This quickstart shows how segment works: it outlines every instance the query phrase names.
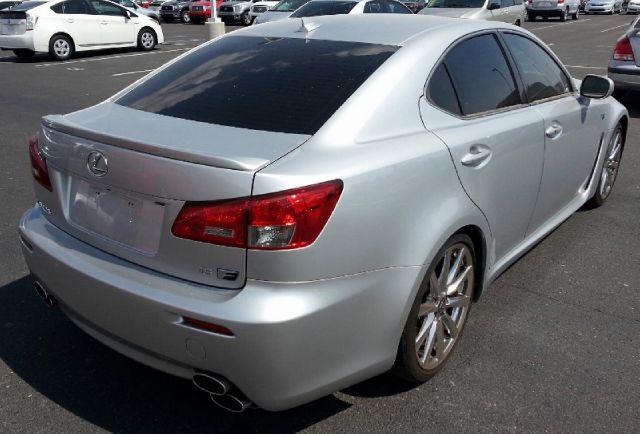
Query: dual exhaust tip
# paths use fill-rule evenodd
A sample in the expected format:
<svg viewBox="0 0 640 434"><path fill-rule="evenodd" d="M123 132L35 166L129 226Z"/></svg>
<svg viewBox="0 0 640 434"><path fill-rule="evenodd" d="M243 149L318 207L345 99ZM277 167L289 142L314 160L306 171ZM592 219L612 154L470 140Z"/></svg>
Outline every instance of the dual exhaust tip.
<svg viewBox="0 0 640 434"><path fill-rule="evenodd" d="M57 305L57 301L55 297L49 293L46 289L40 282L36 281L34 284L34 288L36 292L46 305L50 307L54 307Z"/></svg>
<svg viewBox="0 0 640 434"><path fill-rule="evenodd" d="M234 388L233 384L224 378L219 376L202 372L196 372L192 378L193 383L200 389L209 394L212 401L220 407L228 411L236 413L241 413L253 406L252 402L236 389ZM36 292L46 305L50 307L54 307L58 304L56 298L48 292L46 288L38 280L34 284L34 288Z"/></svg>
<svg viewBox="0 0 640 434"><path fill-rule="evenodd" d="M229 381L222 377L202 372L196 372L192 378L194 385L210 395L211 400L220 407L228 411L236 413L242 413L254 404L235 388Z"/></svg>

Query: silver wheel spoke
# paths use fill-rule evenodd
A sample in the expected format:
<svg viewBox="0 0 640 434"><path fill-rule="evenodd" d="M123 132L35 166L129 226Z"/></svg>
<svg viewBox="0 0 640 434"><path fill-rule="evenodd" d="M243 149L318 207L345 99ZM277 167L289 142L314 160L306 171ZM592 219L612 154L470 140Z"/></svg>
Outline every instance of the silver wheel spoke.
<svg viewBox="0 0 640 434"><path fill-rule="evenodd" d="M419 310L418 314L418 318L420 318L430 313L435 313L437 310L437 306L434 302L429 300L421 304Z"/></svg>
<svg viewBox="0 0 640 434"><path fill-rule="evenodd" d="M447 290L447 295L452 295L457 294L460 290L463 284L466 280L468 275L472 268L472 266L468 266L460 275L455 281L448 285Z"/></svg>
<svg viewBox="0 0 640 434"><path fill-rule="evenodd" d="M423 322L420 329L415 341L416 343L416 348L419 349L429 333L432 327L436 315L426 318Z"/></svg>
<svg viewBox="0 0 640 434"><path fill-rule="evenodd" d="M435 322L435 334L436 356L437 359L442 360L444 353L445 340L444 337L444 329L443 324L441 319Z"/></svg>
<svg viewBox="0 0 640 434"><path fill-rule="evenodd" d="M447 277L447 284L450 285L455 278L459 271L466 252L464 247L463 247L459 250L453 265L450 270Z"/></svg>
<svg viewBox="0 0 640 434"><path fill-rule="evenodd" d="M449 336L453 339L455 339L458 335L458 328L455 322L448 313L445 312L442 316L442 321L448 332L449 332Z"/></svg>
<svg viewBox="0 0 640 434"><path fill-rule="evenodd" d="M470 302L470 297L466 295L459 295L455 297L450 297L447 299L446 306L448 308L467 308Z"/></svg>
<svg viewBox="0 0 640 434"><path fill-rule="evenodd" d="M450 270L451 254L451 249L449 249L444 253L443 263L440 275L438 278L439 289L443 289L445 287L448 276Z"/></svg>
<svg viewBox="0 0 640 434"><path fill-rule="evenodd" d="M428 329L428 333L426 333L427 339L425 346L424 351L420 359L419 358L421 365L425 366L431 355L436 339L436 324L432 323Z"/></svg>

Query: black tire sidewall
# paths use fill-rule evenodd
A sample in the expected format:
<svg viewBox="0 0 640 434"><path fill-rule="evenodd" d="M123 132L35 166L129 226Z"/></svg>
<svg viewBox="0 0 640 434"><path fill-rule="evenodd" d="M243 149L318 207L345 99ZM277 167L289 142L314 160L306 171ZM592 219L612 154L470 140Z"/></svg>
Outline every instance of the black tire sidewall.
<svg viewBox="0 0 640 434"><path fill-rule="evenodd" d="M445 251L454 244L461 243L465 244L470 251L473 261L474 271L477 266L476 255L472 239L467 235L459 232L448 239L438 252L428 269L413 302L411 309L403 330L393 371L398 375L411 382L423 382L428 380L440 371L446 364L457 346L462 334L471 310L472 303L470 303L466 318L459 332L458 338L453 347L442 362L436 367L430 370L426 370L419 366L415 353L415 339L417 330L416 325L419 307L428 288L429 277L434 270ZM473 290L469 295L472 301L473 300L475 288L478 283L476 281Z"/></svg>
<svg viewBox="0 0 640 434"><path fill-rule="evenodd" d="M183 23L187 24L191 22L191 20L188 14L188 11L182 11L181 14L180 19Z"/></svg>
<svg viewBox="0 0 640 434"><path fill-rule="evenodd" d="M50 39L49 46L49 52L50 56L54 58L55 60L62 61L70 59L74 54L74 44L72 40L68 37L64 35L55 35ZM66 40L69 45L70 49L68 55L63 57L57 55L53 47L55 42L60 39Z"/></svg>
<svg viewBox="0 0 640 434"><path fill-rule="evenodd" d="M155 47L157 44L157 37L153 31L149 28L144 28L139 32L138 36L137 45L138 43L138 48L143 51L152 51ZM142 43L142 37L144 33L149 33L153 36L154 42L153 46L149 48L145 47Z"/></svg>

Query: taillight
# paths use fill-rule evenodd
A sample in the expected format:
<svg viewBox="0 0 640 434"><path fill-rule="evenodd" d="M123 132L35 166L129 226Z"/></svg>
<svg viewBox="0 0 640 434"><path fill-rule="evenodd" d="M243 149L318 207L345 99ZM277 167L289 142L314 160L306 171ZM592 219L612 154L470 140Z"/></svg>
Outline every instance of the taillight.
<svg viewBox="0 0 640 434"><path fill-rule="evenodd" d="M36 24L38 20L38 17L27 14L26 17L26 29L27 31L34 30Z"/></svg>
<svg viewBox="0 0 640 434"><path fill-rule="evenodd" d="M219 202L195 203L186 203L173 224L172 233L177 237L227 246L272 250L301 248L312 244L325 226L335 207L342 191L343 183L339 179L319 184L265 195Z"/></svg>
<svg viewBox="0 0 640 434"><path fill-rule="evenodd" d="M557 0L557 4L563 4L564 2L564 0Z"/></svg>
<svg viewBox="0 0 640 434"><path fill-rule="evenodd" d="M49 191L52 191L52 187L47 168L46 162L40 151L37 135L33 135L29 140L29 151L32 168L32 173L36 181Z"/></svg>
<svg viewBox="0 0 640 434"><path fill-rule="evenodd" d="M615 47L613 57L614 60L631 61L635 61L635 60L631 44L629 39L627 36L623 36L623 37L619 39Z"/></svg>

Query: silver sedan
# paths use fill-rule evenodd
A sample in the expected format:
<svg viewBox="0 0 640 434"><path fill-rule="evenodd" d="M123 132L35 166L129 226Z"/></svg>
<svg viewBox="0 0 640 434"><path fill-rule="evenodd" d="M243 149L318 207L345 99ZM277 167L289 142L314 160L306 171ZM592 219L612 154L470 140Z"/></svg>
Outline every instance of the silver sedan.
<svg viewBox="0 0 640 434"><path fill-rule="evenodd" d="M102 103L74 113L47 116L29 144L37 203L21 217L19 231L23 253L41 297L50 305L58 305L73 322L102 343L145 364L192 381L222 407L239 412L252 405L279 411L308 402L391 369L410 381L423 382L440 371L458 343L473 303L500 273L580 207L602 205L613 191L628 127L627 110L610 96L614 86L608 78L591 76L575 81L548 47L528 31L503 23L422 16L363 14L280 21L237 31L198 47Z"/></svg>
<svg viewBox="0 0 640 434"><path fill-rule="evenodd" d="M614 52L608 66L608 75L614 82L617 93L621 94L630 90L640 91L640 16L634 20L625 34L619 38L614 49Z"/></svg>

